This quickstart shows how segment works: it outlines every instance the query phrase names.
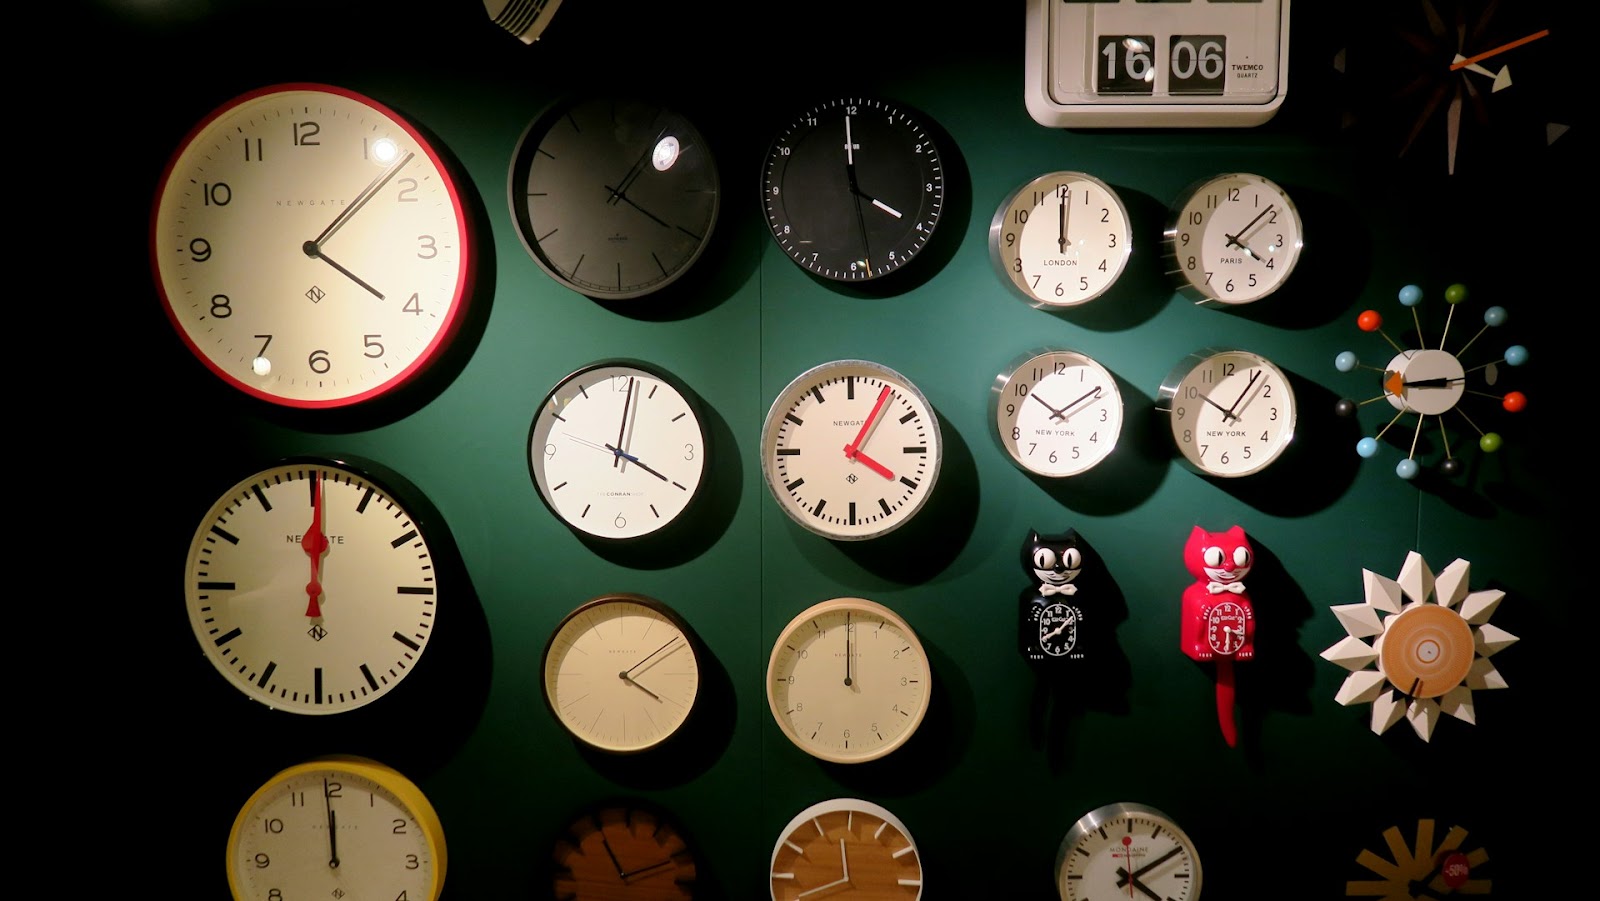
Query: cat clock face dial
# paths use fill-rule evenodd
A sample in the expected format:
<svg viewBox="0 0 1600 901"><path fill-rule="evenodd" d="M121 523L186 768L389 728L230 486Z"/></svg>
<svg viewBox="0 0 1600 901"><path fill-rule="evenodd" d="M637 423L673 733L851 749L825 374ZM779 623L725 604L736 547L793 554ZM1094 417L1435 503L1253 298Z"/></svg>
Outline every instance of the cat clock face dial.
<svg viewBox="0 0 1600 901"><path fill-rule="evenodd" d="M168 317L193 354L221 381L263 401L298 408L342 407L374 399L413 381L444 352L459 329L469 297L472 240L458 185L433 145L406 119L371 99L342 88L311 83L267 87L232 99L208 116L184 139L160 181L152 221L150 247L155 278Z"/></svg>
<svg viewBox="0 0 1600 901"><path fill-rule="evenodd" d="M1173 208L1164 237L1164 255L1181 293L1199 303L1245 304L1266 298L1284 285L1302 253L1303 244L1301 219L1297 208L1284 189L1265 177L1248 173L1226 173L1192 185Z"/></svg>
<svg viewBox="0 0 1600 901"><path fill-rule="evenodd" d="M860 598L836 598L816 604L794 617L774 642L767 669L767 693L770 711L785 737L802 750L818 758L837 763L859 763L878 759L901 747L919 728L930 702L931 679L928 660L917 635L903 618L882 604Z"/></svg>
<svg viewBox="0 0 1600 901"><path fill-rule="evenodd" d="M1262 472L1279 459L1294 437L1296 409L1294 390L1282 370L1259 354L1231 348L1210 348L1190 354L1173 369L1161 386L1157 408L1168 413L1172 438L1184 463L1204 475L1227 478L1240 477Z"/></svg>
<svg viewBox="0 0 1600 901"><path fill-rule="evenodd" d="M904 525L924 507L937 481L942 455L941 431L936 414L924 395L904 376L880 364L856 359L824 363L799 375L778 395L765 417L761 446L763 473L769 491L781 509L801 526L825 537L840 540L862 540L881 536Z"/></svg>
<svg viewBox="0 0 1600 901"><path fill-rule="evenodd" d="M1132 249L1132 233L1126 209L1116 191L1100 179L1082 172L1060 171L1039 176L1016 190L997 210L990 225L989 244L991 262L1007 287L1036 308L1078 306L1102 296L1121 276Z"/></svg>
<svg viewBox="0 0 1600 901"><path fill-rule="evenodd" d="M1063 901L1102 901L1119 898L1148 898L1166 901L1199 901L1201 888L1201 863L1196 848L1185 832L1168 816L1146 805L1125 802L1103 806L1081 817L1069 830L1060 847L1056 863L1057 888Z"/></svg>
<svg viewBox="0 0 1600 901"><path fill-rule="evenodd" d="M248 697L276 709L299 714L335 714L362 707L388 694L413 672L434 630L439 589L438 566L429 542L430 528L387 489L362 472L330 460L311 459L282 463L244 478L222 495L202 517L191 542L183 574L190 624L203 652L226 681Z"/></svg>
<svg viewBox="0 0 1600 901"><path fill-rule="evenodd" d="M1038 635L1037 646L1042 653L1053 658L1066 657L1076 648L1079 620L1077 610L1063 602L1052 601L1037 605L1033 623Z"/></svg>
<svg viewBox="0 0 1600 901"><path fill-rule="evenodd" d="M838 798L816 803L801 811L784 827L774 845L769 871L771 901L805 901L812 898L836 897L867 901L917 901L922 897L923 871L919 850L904 822L881 805L855 798Z"/></svg>
<svg viewBox="0 0 1600 901"><path fill-rule="evenodd" d="M1206 613L1206 621L1205 625L1207 641L1213 652L1218 655L1233 656L1243 647L1246 631L1246 622L1250 617L1249 611L1242 605L1233 601L1220 601L1209 607Z"/></svg>
<svg viewBox="0 0 1600 901"><path fill-rule="evenodd" d="M998 440L1014 464L1030 473L1049 478L1061 478L1085 473L1106 458L1115 447L1123 425L1123 404L1114 376L1100 364L1083 353L1064 349L1045 349L1028 353L1011 362L997 377L991 392L991 410Z"/></svg>
<svg viewBox="0 0 1600 901"><path fill-rule="evenodd" d="M401 898L434 901L440 897L446 876L447 848L441 822L431 803L415 783L391 767L360 757L326 757L289 767L272 777L251 796L237 814L227 842L227 876L234 901L283 901L294 898Z"/></svg>

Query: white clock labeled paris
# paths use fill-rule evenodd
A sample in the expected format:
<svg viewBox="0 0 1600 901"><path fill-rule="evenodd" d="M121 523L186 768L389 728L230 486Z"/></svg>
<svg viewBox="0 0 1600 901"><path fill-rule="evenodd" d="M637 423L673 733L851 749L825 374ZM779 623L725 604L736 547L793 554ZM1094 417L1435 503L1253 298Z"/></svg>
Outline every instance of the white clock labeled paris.
<svg viewBox="0 0 1600 901"><path fill-rule="evenodd" d="M412 382L444 352L460 328L469 296L472 253L469 223L456 182L440 155L413 124L370 98L342 88L316 84L283 84L240 95L213 112L186 137L169 163L158 188L150 236L152 264L167 315L192 353L220 380L260 400L296 408L342 407L378 398Z"/></svg>
<svg viewBox="0 0 1600 901"><path fill-rule="evenodd" d="M1302 222L1297 207L1283 188L1266 177L1250 173L1225 173L1193 184L1171 210L1163 244L1166 264L1181 294L1198 303L1247 304L1267 297L1285 285L1303 250Z"/></svg>
<svg viewBox="0 0 1600 901"><path fill-rule="evenodd" d="M434 629L439 591L439 568L429 542L430 530L386 487L362 471L332 460L310 458L281 463L246 477L222 494L198 523L183 572L189 622L204 654L226 680L247 697L276 709L299 714L336 714L362 707L388 694L414 671Z"/></svg>

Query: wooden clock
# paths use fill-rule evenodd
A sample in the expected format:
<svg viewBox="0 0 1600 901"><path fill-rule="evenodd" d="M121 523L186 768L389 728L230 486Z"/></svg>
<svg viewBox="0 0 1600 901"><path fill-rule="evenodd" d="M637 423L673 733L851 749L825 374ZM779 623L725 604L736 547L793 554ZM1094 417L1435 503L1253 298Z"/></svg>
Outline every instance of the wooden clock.
<svg viewBox="0 0 1600 901"><path fill-rule="evenodd" d="M559 901L690 901L694 898L698 864L688 838L672 818L652 806L636 801L619 801L596 805L573 818L552 850L556 871L553 881L553 897Z"/></svg>
<svg viewBox="0 0 1600 901"><path fill-rule="evenodd" d="M923 865L920 851L903 821L881 805L858 798L835 798L813 804L797 814L783 829L775 842L770 865L770 888L772 901L803 901L810 898L837 897L871 901L916 901L923 896Z"/></svg>

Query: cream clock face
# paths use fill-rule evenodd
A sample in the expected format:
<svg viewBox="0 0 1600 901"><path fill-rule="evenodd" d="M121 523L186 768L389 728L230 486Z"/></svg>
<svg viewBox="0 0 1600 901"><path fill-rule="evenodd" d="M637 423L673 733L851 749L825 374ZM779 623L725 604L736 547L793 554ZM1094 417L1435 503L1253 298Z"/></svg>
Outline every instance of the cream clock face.
<svg viewBox="0 0 1600 901"><path fill-rule="evenodd" d="M1159 408L1169 413L1172 438L1185 462L1200 473L1221 477L1243 477L1263 471L1280 457L1293 439L1296 415L1294 392L1283 371L1260 355L1238 349L1210 348L1189 355L1174 368L1161 386Z"/></svg>
<svg viewBox="0 0 1600 901"><path fill-rule="evenodd" d="M416 667L436 624L439 574L424 525L390 492L363 473L332 461L311 460L283 463L246 477L221 496L201 520L191 542L183 576L190 624L204 654L229 683L250 698L279 710L304 714L336 714L364 706L391 692Z"/></svg>
<svg viewBox="0 0 1600 901"><path fill-rule="evenodd" d="M293 898L400 898L435 901L443 889L447 863L445 838L438 816L418 786L392 768L359 758L328 758L300 764L280 772L254 793L237 815L227 845L227 874L235 901L282 901Z"/></svg>
<svg viewBox="0 0 1600 901"><path fill-rule="evenodd" d="M657 532L676 522L696 498L705 472L707 445L697 407L676 380L656 368L632 361L607 361L587 366L561 380L546 396L534 418L529 437L530 469L541 499L569 527L596 538L616 540L635 539Z"/></svg>
<svg viewBox="0 0 1600 901"><path fill-rule="evenodd" d="M169 164L158 189L150 239L153 268L168 316L191 351L222 381L256 398L296 408L337 407L374 399L410 382L439 356L459 328L468 297L471 251L468 221L456 183L434 148L404 119L375 101L343 88L289 83L251 92L227 102L188 134Z"/></svg>
<svg viewBox="0 0 1600 901"><path fill-rule="evenodd" d="M1123 404L1113 375L1095 360L1080 352L1063 349L1046 349L1023 354L998 375L990 395L997 438L1011 460L1025 471L1049 478L1066 477L1084 473L1106 458L1116 446L1123 422Z"/></svg>
<svg viewBox="0 0 1600 901"><path fill-rule="evenodd" d="M771 651L767 672L767 694L771 713L787 739L817 758L839 763L857 763L878 759L901 747L918 729L930 703L931 679L927 657L916 634L905 620L883 604L860 598L835 598L812 606L795 617L779 635Z"/></svg>
<svg viewBox="0 0 1600 901"><path fill-rule="evenodd" d="M1126 209L1116 191L1100 179L1082 172L1060 171L1041 175L1019 188L998 208L991 223L989 241L991 261L1007 286L1035 307L1072 307L1097 298L1114 284L1123 271L1132 248L1132 234Z"/></svg>
<svg viewBox="0 0 1600 901"><path fill-rule="evenodd" d="M836 798L814 804L798 813L784 828L775 843L770 866L770 884L772 901L798 901L815 897L838 897L871 901L915 901L922 897L923 871L919 850L904 822L881 805L855 798Z"/></svg>
<svg viewBox="0 0 1600 901"><path fill-rule="evenodd" d="M1062 901L1094 901L1118 898L1158 898L1164 901L1199 901L1201 888L1201 863L1196 848L1185 832L1169 816L1142 804L1118 803L1098 808L1078 820L1069 830L1060 847L1056 867L1057 885Z"/></svg>
<svg viewBox="0 0 1600 901"><path fill-rule="evenodd" d="M1295 205L1285 190L1265 177L1248 173L1229 173L1213 177L1190 187L1174 208L1163 240L1169 271L1174 273L1181 293L1200 303L1247 304L1264 298L1281 288L1295 267L1303 247L1301 219Z"/></svg>
<svg viewBox="0 0 1600 901"><path fill-rule="evenodd" d="M697 650L682 619L662 602L642 595L622 593L597 597L568 614L558 626L544 652L543 685L545 700L558 721L574 738L597 749L619 753L640 752L660 745L681 728L694 708L700 684Z"/></svg>
<svg viewBox="0 0 1600 901"><path fill-rule="evenodd" d="M841 360L822 364L799 375L781 392L768 411L763 427L761 450L765 483L781 509L803 527L834 540L858 540L878 537L904 525L924 507L936 483L942 457L941 431L935 412L923 394L904 376L880 364L858 360Z"/></svg>

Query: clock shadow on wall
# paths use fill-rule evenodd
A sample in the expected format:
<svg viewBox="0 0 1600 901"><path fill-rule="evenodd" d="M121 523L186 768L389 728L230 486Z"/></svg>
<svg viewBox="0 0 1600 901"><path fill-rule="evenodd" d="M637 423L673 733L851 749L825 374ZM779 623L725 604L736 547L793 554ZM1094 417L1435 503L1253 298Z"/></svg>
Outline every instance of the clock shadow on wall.
<svg viewBox="0 0 1600 901"><path fill-rule="evenodd" d="M942 453L938 478L925 505L914 517L887 534L861 541L833 540L826 541L859 566L890 584L911 585L928 583L955 560L972 535L977 516L979 494L977 466L963 438L937 410L933 411L939 422ZM812 539L819 537L792 522L788 524L800 547L817 546ZM825 571L832 568L820 557L815 562Z"/></svg>
<svg viewBox="0 0 1600 901"><path fill-rule="evenodd" d="M1335 322L1346 314L1370 280L1374 255L1371 230L1345 196L1334 195L1290 182L1279 182L1292 193L1303 220L1314 224L1306 230L1301 258L1277 291L1255 302L1240 304L1209 302L1195 303L1211 310L1277 328L1296 330L1313 328Z"/></svg>
<svg viewBox="0 0 1600 901"><path fill-rule="evenodd" d="M1306 718L1312 714L1311 692L1315 676L1313 661L1300 644L1299 633L1314 611L1303 589L1291 577L1275 554L1247 528L1256 558L1246 581L1255 612L1254 638L1257 652L1253 659L1234 663L1239 730L1239 749L1254 767L1264 767L1268 764L1261 745L1263 726L1270 712L1283 712ZM1192 663L1207 672L1214 682L1216 663Z"/></svg>
<svg viewBox="0 0 1600 901"><path fill-rule="evenodd" d="M573 746L589 766L615 784L638 790L660 790L688 784L707 772L725 753L731 741L736 719L736 706L733 682L724 665L686 622L685 629L696 646L700 680L697 696L689 716L674 734L660 744L636 753L611 753L594 748L574 739Z"/></svg>
<svg viewBox="0 0 1600 901"><path fill-rule="evenodd" d="M1354 421L1333 414L1338 398L1329 390L1289 369L1283 369L1295 393L1297 412L1294 436L1281 457L1265 470L1238 478L1215 477L1192 473L1195 477L1205 479L1239 500L1263 512L1284 517L1304 517L1335 504L1351 487L1361 462L1353 450L1361 435ZM1180 467L1179 456L1168 449L1168 456ZM1167 428L1164 419L1158 428Z"/></svg>
<svg viewBox="0 0 1600 901"><path fill-rule="evenodd" d="M703 482L691 503L674 522L658 531L623 541L609 541L572 529L573 535L594 554L612 563L638 569L664 569L695 559L715 545L731 525L741 497L743 463L736 451L738 444L726 421L715 408L693 395L702 424L707 431L710 450L703 471ZM681 390L692 394L692 390L683 385Z"/></svg>
<svg viewBox="0 0 1600 901"><path fill-rule="evenodd" d="M1079 589L1071 597L1071 603L1083 612L1076 645L1083 651L1082 659L1068 659L1033 667L1028 717L1028 737L1032 746L1043 751L1047 765L1057 775L1073 767L1073 751L1086 744L1073 727L1088 711L1123 716L1131 710L1128 697L1132 684L1131 662L1117 640L1117 628L1130 617L1125 594L1104 566L1104 559L1080 530L1075 530L1074 544L1080 552L1084 572L1070 582ZM1036 586L1030 585L1018 594L1019 609L1025 609L1039 594ZM1095 686L1093 691L1082 690L1085 685ZM1050 536L1039 533L1047 543Z"/></svg>
<svg viewBox="0 0 1600 901"><path fill-rule="evenodd" d="M1161 442L1166 439L1155 431L1155 417L1138 414L1151 408L1153 401L1119 376L1113 373L1126 412L1117 445L1103 461L1087 472L1064 478L1050 478L1029 472L1028 478L1068 510L1095 516L1108 516L1137 509L1155 493L1170 467L1170 456Z"/></svg>

